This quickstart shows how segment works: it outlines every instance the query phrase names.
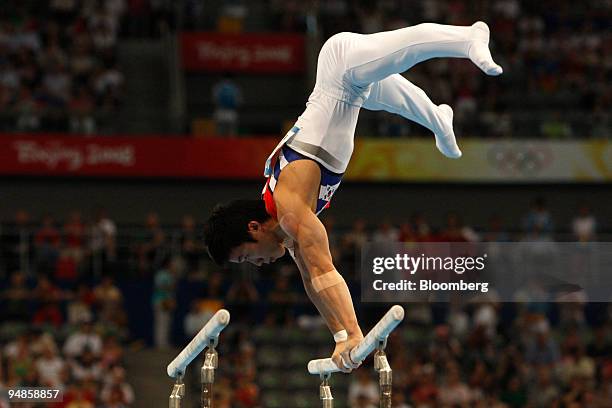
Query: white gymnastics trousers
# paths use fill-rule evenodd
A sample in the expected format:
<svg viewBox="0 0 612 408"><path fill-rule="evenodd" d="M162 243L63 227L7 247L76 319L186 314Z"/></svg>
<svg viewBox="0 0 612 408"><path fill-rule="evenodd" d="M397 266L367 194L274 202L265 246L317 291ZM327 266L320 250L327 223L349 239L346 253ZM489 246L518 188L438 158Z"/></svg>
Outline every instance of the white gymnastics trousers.
<svg viewBox="0 0 612 408"><path fill-rule="evenodd" d="M303 113L298 119L293 132L288 133L279 146L285 143L294 150L319 162L333 172L342 173L346 170L353 150L354 134L360 108L377 111L382 110L399 115L425 126L437 135L452 132L452 118L429 99L425 92L400 75L417 63L433 58L447 57L458 58L469 58L471 46L478 35L485 36L488 45L488 27L485 33L477 33L474 26L454 26L424 23L412 27L366 35L346 32L337 34L328 39L321 49L318 60L316 84Z"/></svg>

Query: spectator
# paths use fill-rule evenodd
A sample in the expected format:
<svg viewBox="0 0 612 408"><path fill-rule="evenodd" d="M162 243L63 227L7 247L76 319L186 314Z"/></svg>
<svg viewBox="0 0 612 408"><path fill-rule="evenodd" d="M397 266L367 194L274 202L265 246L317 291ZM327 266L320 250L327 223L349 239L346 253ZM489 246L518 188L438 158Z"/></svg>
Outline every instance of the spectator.
<svg viewBox="0 0 612 408"><path fill-rule="evenodd" d="M579 207L578 214L574 218L572 222L572 230L573 236L576 241L584 242L595 241L596 237L597 222L595 217L591 213L589 206L587 204L583 204Z"/></svg>
<svg viewBox="0 0 612 408"><path fill-rule="evenodd" d="M37 131L41 126L41 106L34 98L32 90L29 86L24 84L20 87L18 95L16 99L15 110L17 114L16 127L18 131Z"/></svg>
<svg viewBox="0 0 612 408"><path fill-rule="evenodd" d="M530 383L529 396L528 401L536 408L550 407L552 402L559 396L560 392L559 388L552 382L552 376L551 369L545 365L540 365L536 367L536 376L535 381Z"/></svg>
<svg viewBox="0 0 612 408"><path fill-rule="evenodd" d="M64 298L65 295L63 291L58 287L47 277L43 275L38 277L38 283L33 291L34 298L39 301L44 302L56 302Z"/></svg>
<svg viewBox="0 0 612 408"><path fill-rule="evenodd" d="M438 387L435 380L435 368L430 364L426 364L421 367L418 377L415 378L415 385L412 389L411 396L412 401L418 406L432 406L436 403L438 392Z"/></svg>
<svg viewBox="0 0 612 408"><path fill-rule="evenodd" d="M69 104L70 114L70 131L74 133L79 133L87 135L91 135L95 133L96 129L96 125L94 117L94 110L95 106L93 97L88 89L84 86L79 86L72 94Z"/></svg>
<svg viewBox="0 0 612 408"><path fill-rule="evenodd" d="M399 231L393 227L391 223L387 220L380 224L378 228L374 233L372 237L373 242L386 243L397 242L399 237Z"/></svg>
<svg viewBox="0 0 612 408"><path fill-rule="evenodd" d="M175 286L176 282L177 266L175 262L168 258L156 273L154 279L154 289L152 302L154 311L154 339L156 348L165 348L169 347L170 342L169 338L173 311L176 306L176 301Z"/></svg>
<svg viewBox="0 0 612 408"><path fill-rule="evenodd" d="M425 217L422 213L415 213L412 217L412 222L414 226L414 230L416 234L418 242L431 242L435 240L432 234L431 228Z"/></svg>
<svg viewBox="0 0 612 408"><path fill-rule="evenodd" d="M196 223L194 217L190 215L186 215L182 217L181 228L178 234L178 238L181 248L181 252L185 260L188 272L193 272L197 270L199 261L202 256L205 252L201 244L201 237L196 230Z"/></svg>
<svg viewBox="0 0 612 408"><path fill-rule="evenodd" d="M99 69L96 74L94 82L94 88L97 99L103 103L106 103L105 107L109 107L112 108L117 107L121 99L122 91L124 80L123 76L116 65L111 65L104 69Z"/></svg>
<svg viewBox="0 0 612 408"><path fill-rule="evenodd" d="M43 217L41 228L36 233L34 239L37 257L37 264L40 271L49 275L53 270L59 255L59 249L61 238L59 231L55 228L53 218L48 215Z"/></svg>
<svg viewBox="0 0 612 408"><path fill-rule="evenodd" d="M75 386L68 391L64 397L65 408L95 408L94 402L95 400L95 394L93 395L84 388L79 386Z"/></svg>
<svg viewBox="0 0 612 408"><path fill-rule="evenodd" d="M594 329L594 334L593 338L591 342L587 348L587 355L588 355L596 360L607 358L612 356L612 342L608 335L609 330L605 325L601 325Z"/></svg>
<svg viewBox="0 0 612 408"><path fill-rule="evenodd" d="M59 62L52 63L49 70L43 79L43 91L47 100L47 103L52 106L63 107L67 104L70 95L71 79L66 71L64 66Z"/></svg>
<svg viewBox="0 0 612 408"><path fill-rule="evenodd" d="M368 240L368 235L366 229L367 225L365 219L359 218L353 222L352 228L345 236L345 241L348 246L358 251Z"/></svg>
<svg viewBox="0 0 612 408"><path fill-rule="evenodd" d="M99 335L95 332L91 321L86 321L81 324L78 331L72 334L67 338L63 348L64 354L70 357L77 357L84 353L87 348L94 356L99 355L102 351L102 341Z"/></svg>
<svg viewBox="0 0 612 408"><path fill-rule="evenodd" d="M185 333L188 338L192 338L210 319L214 313L211 311L206 309L202 306L200 301L196 299L191 302L191 307L189 313L186 314L183 324Z"/></svg>
<svg viewBox="0 0 612 408"><path fill-rule="evenodd" d="M93 317L92 306L95 301L95 296L89 287L85 284L82 283L78 286L76 294L72 300L68 303L67 310L67 322L72 325L79 325L84 322L92 321Z"/></svg>
<svg viewBox="0 0 612 408"><path fill-rule="evenodd" d="M475 398L473 391L463 382L461 381L459 369L456 364L453 363L448 365L447 370L447 378L444 386L440 388L438 395L438 402L443 406L454 406L458 405L461 406L470 404Z"/></svg>
<svg viewBox="0 0 612 408"><path fill-rule="evenodd" d="M354 404L349 406L352 408L376 408L375 404L371 403L367 396L359 394L357 397Z"/></svg>
<svg viewBox="0 0 612 408"><path fill-rule="evenodd" d="M105 407L110 408L126 408L129 406L126 400L126 398L121 388L117 387L112 387L108 392L108 396L102 400L105 402Z"/></svg>
<svg viewBox="0 0 612 408"><path fill-rule="evenodd" d="M8 383L20 383L25 386L28 381L36 380L36 372L32 355L27 340L24 342L22 338L13 350L9 349L7 350L8 362L7 374Z"/></svg>
<svg viewBox="0 0 612 408"><path fill-rule="evenodd" d="M525 231L529 233L534 232L538 232L547 235L551 234L553 229L553 224L551 216L546 204L546 201L540 197L535 199L528 214L527 215L524 220L524 225Z"/></svg>
<svg viewBox="0 0 612 408"><path fill-rule="evenodd" d="M543 365L554 366L560 359L559 351L557 342L551 337L547 326L543 326L535 333L535 338L531 340L527 347L525 355L527 362L536 365Z"/></svg>
<svg viewBox="0 0 612 408"><path fill-rule="evenodd" d="M103 53L114 47L117 39L118 25L117 16L109 13L104 4L105 3L100 2L87 17L88 17L87 25L92 35L93 43L97 50Z"/></svg>
<svg viewBox="0 0 612 408"><path fill-rule="evenodd" d="M212 96L215 106L214 118L216 125L216 134L222 136L236 136L238 133L238 109L243 102L242 92L239 86L228 76L215 84L212 90Z"/></svg>
<svg viewBox="0 0 612 408"><path fill-rule="evenodd" d="M21 272L14 272L11 277L10 282L10 286L2 292L2 298L4 306L2 309L3 320L10 321L28 321L30 309L29 307L29 303L32 298L32 293L26 284L26 280L25 275Z"/></svg>
<svg viewBox="0 0 612 408"><path fill-rule="evenodd" d="M487 366L483 360L477 359L469 377L468 385L472 391L474 396L476 400L481 400L485 395L485 391L489 390L494 386L494 381L489 371Z"/></svg>
<svg viewBox="0 0 612 408"><path fill-rule="evenodd" d="M562 357L558 370L560 374L560 379L566 384L571 383L576 377L591 382L594 378L596 369L594 360L585 353L585 349L581 342L577 340L577 344L573 344L566 348Z"/></svg>
<svg viewBox="0 0 612 408"><path fill-rule="evenodd" d="M21 354L29 354L31 351L31 337L29 332L23 332L16 335L14 339L4 346L4 355L8 362L15 359Z"/></svg>
<svg viewBox="0 0 612 408"><path fill-rule="evenodd" d="M116 337L112 335L109 335L105 337L103 344L103 349L100 362L104 370L107 370L114 367L118 369L120 365L123 361L124 352Z"/></svg>
<svg viewBox="0 0 612 408"><path fill-rule="evenodd" d="M485 333L489 339L493 340L497 330L498 320L497 305L492 302L484 302L475 305L475 310L473 316L473 327L482 327Z"/></svg>
<svg viewBox="0 0 612 408"><path fill-rule="evenodd" d="M0 408L10 408L10 403L7 390L8 391L3 382L0 382Z"/></svg>
<svg viewBox="0 0 612 408"><path fill-rule="evenodd" d="M111 404L124 404L116 406L124 406L126 407L132 405L134 401L134 393L131 385L126 382L125 369L118 366L112 368L106 380L100 396L101 400L109 406L114 406Z"/></svg>
<svg viewBox="0 0 612 408"><path fill-rule="evenodd" d="M101 257L105 261L111 261L115 259L116 252L116 240L117 228L115 222L109 218L105 210L99 210L96 215L95 220L91 228L91 236L90 247L92 252L92 256L97 257Z"/></svg>
<svg viewBox="0 0 612 408"><path fill-rule="evenodd" d="M525 406L527 403L527 393L524 385L521 381L520 377L514 375L508 382L505 389L501 392L500 397L501 401L505 403L512 408L517 408Z"/></svg>
<svg viewBox="0 0 612 408"><path fill-rule="evenodd" d="M479 240L478 236L471 227L463 225L457 214L452 213L447 216L447 223L446 227L440 234L439 240L446 242L474 242Z"/></svg>
<svg viewBox="0 0 612 408"><path fill-rule="evenodd" d="M69 64L69 68L74 77L76 86L87 91L88 88L88 80L96 67L97 62L93 53L92 52L92 45L90 36L87 34L82 32L76 34L74 40L72 54Z"/></svg>
<svg viewBox="0 0 612 408"><path fill-rule="evenodd" d="M67 255L73 258L77 264L82 260L84 248L86 229L79 211L73 211L69 216L68 221L64 224L63 231L63 237L65 245L65 249L68 251Z"/></svg>
<svg viewBox="0 0 612 408"><path fill-rule="evenodd" d="M58 330L63 323L63 317L58 305L57 302L47 301L42 303L32 318L32 324L35 326L48 325L52 325Z"/></svg>
<svg viewBox="0 0 612 408"><path fill-rule="evenodd" d="M218 310L223 307L224 303L223 304L224 294L222 291L223 287L223 275L217 272L210 273L210 275L205 287L205 295L202 300L200 307L212 314L213 314Z"/></svg>
<svg viewBox="0 0 612 408"><path fill-rule="evenodd" d="M122 307L123 297L121 292L118 287L114 284L114 279L110 276L104 276L100 284L94 288L94 295L99 319L102 322L123 326L126 320L124 311Z"/></svg>
<svg viewBox="0 0 612 408"><path fill-rule="evenodd" d="M168 249L166 243L166 234L160 226L159 218L158 214L154 212L150 212L147 216L145 222L145 229L141 236L137 238L136 252L138 257L140 270L144 273L152 269L160 268L163 261L168 255Z"/></svg>
<svg viewBox="0 0 612 408"><path fill-rule="evenodd" d="M401 242L415 242L416 240L416 235L414 231L413 227L411 223L403 223L400 227L398 240Z"/></svg>
<svg viewBox="0 0 612 408"><path fill-rule="evenodd" d="M71 360L72 376L78 381L99 381L102 377L102 368L95 354L89 348L85 347L79 355Z"/></svg>
<svg viewBox="0 0 612 408"><path fill-rule="evenodd" d="M487 233L483 237L484 241L492 243L499 242L510 242L510 237L504 229L504 224L502 218L499 216L494 216L489 219L489 221L487 229Z"/></svg>
<svg viewBox="0 0 612 408"><path fill-rule="evenodd" d="M348 403L350 407L364 407L377 406L379 399L379 393L377 384L372 379L370 376L370 371L362 369L356 371L352 380L349 386L348 395Z"/></svg>
<svg viewBox="0 0 612 408"><path fill-rule="evenodd" d="M55 267L54 279L62 288L69 289L73 289L78 277L78 269L79 265L72 255L75 253L68 249L64 248L60 250L60 254Z"/></svg>
<svg viewBox="0 0 612 408"><path fill-rule="evenodd" d="M255 408L259 406L259 388L255 382L255 370L251 369L252 370L244 370L243 374L238 375L236 387L234 394L234 398L237 405L247 408Z"/></svg>
<svg viewBox="0 0 612 408"><path fill-rule="evenodd" d="M451 333L456 337L460 339L465 339L468 333L469 325L469 317L462 306L461 307L460 302L453 302L450 306L450 310L448 318L448 323Z"/></svg>
<svg viewBox="0 0 612 408"><path fill-rule="evenodd" d="M42 350L42 354L35 362L36 367L41 384L43 384L47 387L56 388L60 387L64 384L67 366L65 362L61 357L57 355L57 350L50 345L46 345Z"/></svg>

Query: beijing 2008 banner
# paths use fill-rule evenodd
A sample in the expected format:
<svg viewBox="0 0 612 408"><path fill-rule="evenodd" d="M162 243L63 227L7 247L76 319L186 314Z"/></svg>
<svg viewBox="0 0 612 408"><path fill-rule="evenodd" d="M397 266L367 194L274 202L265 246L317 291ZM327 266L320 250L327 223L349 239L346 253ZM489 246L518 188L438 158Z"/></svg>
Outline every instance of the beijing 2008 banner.
<svg viewBox="0 0 612 408"><path fill-rule="evenodd" d="M152 135L141 137L122 136L89 138L59 135L21 134L10 136L0 136L0 175L107 177L192 178L262 180L265 161L280 139L276 137L226 139L218 138L158 137ZM612 142L604 140L592 141L488 141L464 138L459 142L464 154L459 160L447 159L440 154L431 140L391 140L358 138L352 159L344 178L347 181L373 182L516 182L524 183L541 182L612 182Z"/></svg>
<svg viewBox="0 0 612 408"><path fill-rule="evenodd" d="M114 178L200 178L223 179L262 179L265 159L273 149L278 140L271 138L254 138L230 140L217 138L163 137L152 135L144 137L117 136L111 137L81 137L58 135L24 134L12 136L0 136L0 175L41 176L109 177Z"/></svg>
<svg viewBox="0 0 612 408"><path fill-rule="evenodd" d="M305 53L304 36L297 34L233 34L203 33L197 32L195 33L184 33L181 37L181 51L183 67L187 71L268 73L299 73L305 70Z"/></svg>

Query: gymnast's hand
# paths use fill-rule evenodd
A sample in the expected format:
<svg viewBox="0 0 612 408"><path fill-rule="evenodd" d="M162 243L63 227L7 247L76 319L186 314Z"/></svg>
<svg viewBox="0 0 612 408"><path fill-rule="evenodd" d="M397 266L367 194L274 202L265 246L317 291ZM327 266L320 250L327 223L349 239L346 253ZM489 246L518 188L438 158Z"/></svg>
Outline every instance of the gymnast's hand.
<svg viewBox="0 0 612 408"><path fill-rule="evenodd" d="M362 362L353 362L350 358L350 351L359 344L363 337L362 333L360 332L353 335L349 335L347 341L337 343L334 352L332 356L332 361L340 368L342 372L349 373L354 369L360 366Z"/></svg>

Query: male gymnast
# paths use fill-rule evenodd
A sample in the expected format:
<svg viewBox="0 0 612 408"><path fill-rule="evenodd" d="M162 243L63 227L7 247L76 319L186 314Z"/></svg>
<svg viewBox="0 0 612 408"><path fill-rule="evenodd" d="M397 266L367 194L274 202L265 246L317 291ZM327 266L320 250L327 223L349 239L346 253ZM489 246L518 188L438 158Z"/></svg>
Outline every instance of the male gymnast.
<svg viewBox="0 0 612 408"><path fill-rule="evenodd" d="M366 35L345 32L334 35L325 42L319 54L315 87L306 104L306 109L268 158L265 169L267 180L262 193L262 199L234 201L216 206L205 226L205 240L211 257L217 264L249 262L258 266L275 261L288 251L300 270L306 292L326 322L337 344L331 358L339 368L348 373L362 362L350 360L350 352L363 338L347 285L334 266L330 252L326 230L316 215L329 206L330 200L340 183L353 151L355 129L360 109L391 112L423 125L434 133L436 145L441 153L450 158L459 158L462 154L457 144L452 126L453 112L449 105L435 105L423 91L399 74L424 60L443 57L468 58L487 75L500 75L503 69L493 61L489 48L489 28L483 21L469 26L455 26L426 23L397 30Z"/></svg>

